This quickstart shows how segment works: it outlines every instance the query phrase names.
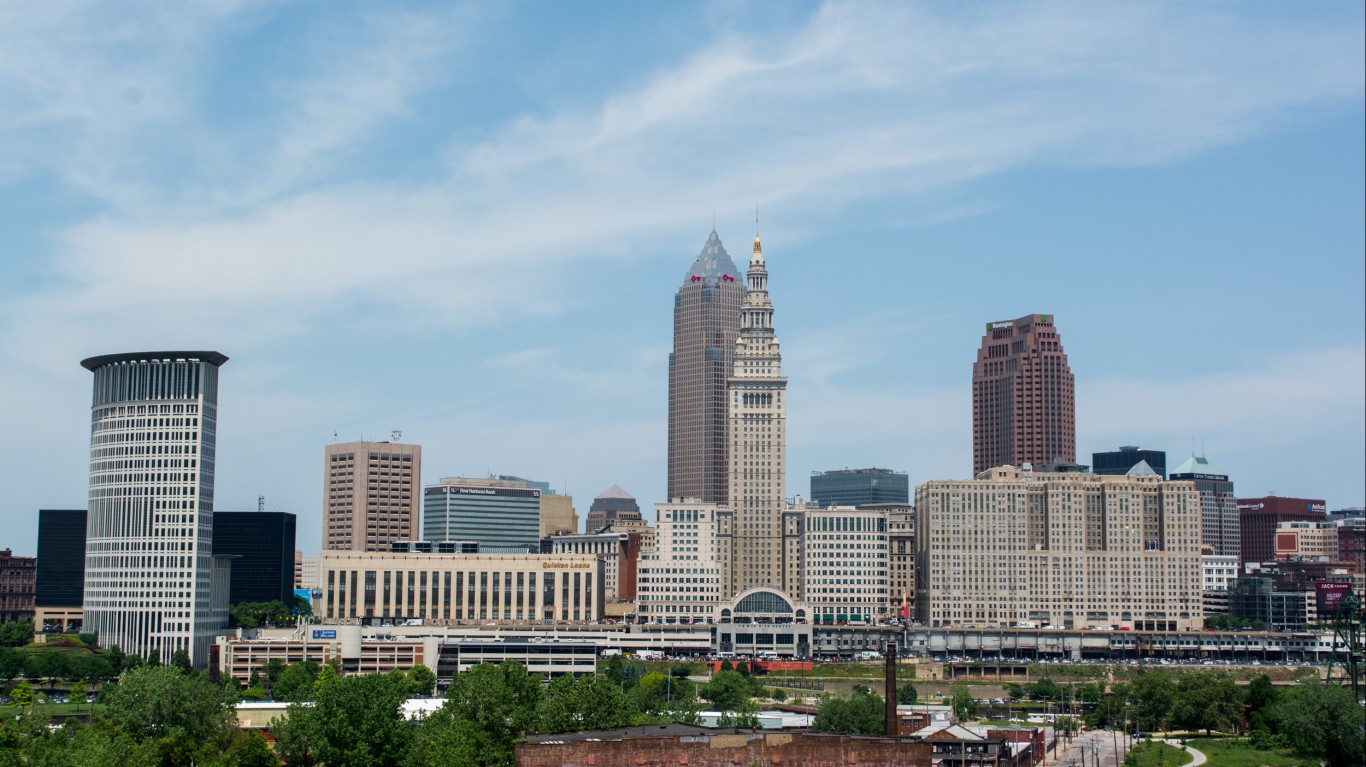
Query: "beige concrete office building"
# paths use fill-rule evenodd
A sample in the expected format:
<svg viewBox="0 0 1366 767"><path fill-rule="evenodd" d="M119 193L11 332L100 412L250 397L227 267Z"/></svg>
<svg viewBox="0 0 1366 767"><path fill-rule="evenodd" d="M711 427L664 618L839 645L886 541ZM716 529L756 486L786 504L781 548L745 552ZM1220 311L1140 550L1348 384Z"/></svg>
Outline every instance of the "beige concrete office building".
<svg viewBox="0 0 1366 767"><path fill-rule="evenodd" d="M907 618L913 617L915 586L915 529L914 508L911 504L896 503L860 504L861 510L877 510L887 515L889 588L887 596L889 613L895 618L900 618L903 606L907 608Z"/></svg>
<svg viewBox="0 0 1366 767"><path fill-rule="evenodd" d="M419 620L439 624L506 622L595 622L603 613L604 562L597 555L577 554L556 555L383 553L323 551L318 558L323 595L313 609L323 622Z"/></svg>
<svg viewBox="0 0 1366 767"><path fill-rule="evenodd" d="M1194 630L1202 625L1201 501L1192 481L1164 481L1158 476L1112 476L1038 473L1005 466L988 470L972 480L940 480L923 483L916 491L917 619L932 627L954 626L973 627L1008 626L1025 621L1067 629L1116 626L1142 630Z"/></svg>
<svg viewBox="0 0 1366 767"><path fill-rule="evenodd" d="M542 492L540 499L540 537L566 533L574 534L579 532L579 517L574 506L573 496Z"/></svg>
<svg viewBox="0 0 1366 767"><path fill-rule="evenodd" d="M757 234L748 271L733 373L728 380L728 432L729 486L728 503L734 510L734 550L722 597L728 599L749 588L762 587L784 589L798 577L785 571L788 558L784 556L782 514L785 508L786 450L786 378L782 375L780 351L773 324L774 309L769 296L766 263Z"/></svg>
<svg viewBox="0 0 1366 767"><path fill-rule="evenodd" d="M417 535L421 501L421 445L385 442L352 442L327 445L325 452L322 549L336 551L388 551L392 542L413 540Z"/></svg>
<svg viewBox="0 0 1366 767"><path fill-rule="evenodd" d="M677 499L669 503L656 504L656 548L641 554L638 571L637 612L641 621L649 623L702 623L711 619L718 604L730 595L722 594L730 567L734 510L697 499Z"/></svg>
<svg viewBox="0 0 1366 767"><path fill-rule="evenodd" d="M883 511L837 506L805 511L803 568L804 576L803 600L810 609L812 622L825 624L852 623L870 624L887 613L890 581L889 571L887 514Z"/></svg>

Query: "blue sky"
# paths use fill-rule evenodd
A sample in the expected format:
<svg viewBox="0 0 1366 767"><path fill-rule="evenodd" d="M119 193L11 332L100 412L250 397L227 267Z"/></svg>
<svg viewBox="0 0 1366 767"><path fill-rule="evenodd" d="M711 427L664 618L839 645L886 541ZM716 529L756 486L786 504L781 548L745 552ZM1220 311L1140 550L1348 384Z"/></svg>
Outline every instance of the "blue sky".
<svg viewBox="0 0 1366 767"><path fill-rule="evenodd" d="M811 470L874 465L908 471L913 483L970 474L970 371L984 322L1052 312L1077 379L1079 458L1126 443L1167 450L1173 465L1199 447L1234 478L1239 494L1324 497L1331 508L1363 504L1366 427L1365 27L1362 3L595 3L379 4L237 2L110 4L47 1L0 4L0 375L5 547L34 552L37 509L85 505L90 380L79 359L117 351L199 348L227 353L221 388L217 509L273 508L298 513L301 547L318 547L323 446L333 439L386 438L392 428L425 447L424 478L503 472L543 479L573 494L582 515L594 495L616 482L648 505L665 499L666 382L673 294L713 225L739 260L748 252L758 203L790 393L789 493L806 492Z"/></svg>

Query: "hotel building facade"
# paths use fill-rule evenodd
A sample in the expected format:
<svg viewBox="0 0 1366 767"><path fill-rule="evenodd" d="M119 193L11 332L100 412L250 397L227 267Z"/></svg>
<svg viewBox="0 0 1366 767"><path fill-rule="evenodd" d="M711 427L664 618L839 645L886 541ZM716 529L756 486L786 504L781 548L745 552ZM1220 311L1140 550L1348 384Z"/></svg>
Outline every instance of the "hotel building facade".
<svg viewBox="0 0 1366 767"><path fill-rule="evenodd" d="M1192 482L1164 481L1155 475L1118 477L1083 474L1045 474L1004 466L985 471L975 479L929 481L916 489L917 619L932 627L1007 627L1026 622L1065 629L1123 627L1139 630L1191 630L1202 626L1201 499Z"/></svg>

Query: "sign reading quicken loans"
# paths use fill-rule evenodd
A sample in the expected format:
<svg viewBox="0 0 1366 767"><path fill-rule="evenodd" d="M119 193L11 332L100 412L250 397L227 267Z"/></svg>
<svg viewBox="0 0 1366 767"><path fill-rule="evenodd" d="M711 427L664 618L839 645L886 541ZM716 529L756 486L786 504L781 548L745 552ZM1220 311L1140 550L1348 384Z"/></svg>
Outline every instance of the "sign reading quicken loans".
<svg viewBox="0 0 1366 767"><path fill-rule="evenodd" d="M561 562L550 561L541 563L544 569L588 569L592 567L592 564L587 562Z"/></svg>

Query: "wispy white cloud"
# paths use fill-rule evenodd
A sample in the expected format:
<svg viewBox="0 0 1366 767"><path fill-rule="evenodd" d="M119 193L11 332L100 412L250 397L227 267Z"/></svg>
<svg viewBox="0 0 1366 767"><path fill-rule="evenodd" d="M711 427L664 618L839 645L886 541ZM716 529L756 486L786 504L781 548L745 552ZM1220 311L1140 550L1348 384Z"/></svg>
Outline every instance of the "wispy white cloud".
<svg viewBox="0 0 1366 767"><path fill-rule="evenodd" d="M70 363L91 350L200 344L205 337L240 352L334 328L378 321L431 333L498 325L512 312L548 315L610 296L619 286L602 284L586 295L566 296L563 276L575 263L646 257L698 226L698 208L744 209L760 201L793 243L866 198L920 201L980 177L1033 165L1162 164L1263 133L1325 111L1360 108L1365 80L1359 9L1267 17L1229 6L1044 4L957 8L929 4L829 2L791 33L726 25L677 62L647 62L606 98L585 101L566 93L555 110L492 118L492 130L462 131L472 104L448 106L428 122L446 126L405 153L424 172L379 178L352 171L378 135L438 102L471 35L511 32L470 11L326 11L281 74L256 66L243 75L270 95L270 109L247 138L206 114L206 59L232 56L236 37L272 20L272 5L153 5L144 11L55 2L0 5L0 184L35 174L48 175L102 205L100 211L50 234L53 248L36 256L47 287L0 307L0 369L26 373L0 376L6 394L21 400L35 388L79 378ZM968 412L956 391L850 385L857 364L833 334L789 347L793 367L810 376L798 441L921 439L905 465L941 467L969 454L961 431ZM610 373L561 350L539 350L484 366L544 365L558 385L589 391L621 380L645 386L659 358L616 361ZM634 409L608 431L567 420L535 427L569 444L627 444L615 459L661 450L639 434L663 428ZM1210 426L1288 432L1325 421L1316 411L1276 424L1258 420L1244 406ZM1104 383L1107 399L1162 389L1174 401L1192 384L1239 384L1232 378L1160 384ZM1093 438L1108 441L1162 417L1122 422L1096 408ZM904 218L913 222L971 213L983 204L970 202ZM465 425L482 438L530 428L489 421ZM881 319L853 318L847 331L868 337ZM1282 382L1282 396L1325 399ZM1224 401L1186 415L1214 420ZM1194 428L1174 415L1168 433Z"/></svg>
<svg viewBox="0 0 1366 767"><path fill-rule="evenodd" d="M1212 455L1236 451L1263 450L1307 445L1319 434L1366 434L1366 350L1359 346L1284 353L1240 370L1213 372L1186 376L1108 377L1093 379L1077 387L1079 440L1092 445L1113 447L1146 439L1163 441L1177 455L1192 443L1201 444Z"/></svg>

